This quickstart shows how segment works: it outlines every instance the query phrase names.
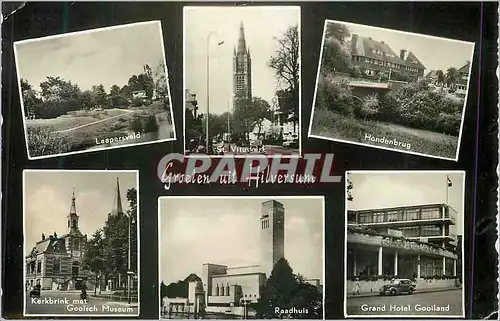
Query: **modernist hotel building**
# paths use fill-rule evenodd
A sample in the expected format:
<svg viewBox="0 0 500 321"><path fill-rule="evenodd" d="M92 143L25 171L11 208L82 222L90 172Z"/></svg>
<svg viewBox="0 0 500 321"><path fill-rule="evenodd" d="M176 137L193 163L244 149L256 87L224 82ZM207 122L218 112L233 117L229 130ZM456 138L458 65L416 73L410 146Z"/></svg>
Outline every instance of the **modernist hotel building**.
<svg viewBox="0 0 500 321"><path fill-rule="evenodd" d="M396 276L400 278L412 278L417 279L447 277L452 278L457 276L457 265L460 266L461 255L457 249L462 247L458 243L458 239L454 232L458 212L448 205L442 204L430 204L432 205L411 206L370 210L348 211L347 242L347 278L378 276Z"/></svg>

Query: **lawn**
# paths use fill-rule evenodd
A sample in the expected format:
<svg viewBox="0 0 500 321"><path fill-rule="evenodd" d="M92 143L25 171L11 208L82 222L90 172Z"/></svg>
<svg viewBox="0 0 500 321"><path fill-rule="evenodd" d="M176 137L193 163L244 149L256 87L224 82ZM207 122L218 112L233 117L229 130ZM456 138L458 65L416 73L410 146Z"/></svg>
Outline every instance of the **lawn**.
<svg viewBox="0 0 500 321"><path fill-rule="evenodd" d="M92 123L97 121L101 121L105 119L118 116L122 114L127 114L129 111L122 109L108 109L110 110L92 111L80 111L72 112L69 114L60 116L60 117L49 119L41 119L27 120L27 127L51 127L55 131L61 131Z"/></svg>
<svg viewBox="0 0 500 321"><path fill-rule="evenodd" d="M343 116L331 111L317 108L314 113L311 134L313 135L335 140L339 140L366 144L422 154L454 159L456 155L458 143L458 137L448 135L436 132L405 127L396 124L362 120ZM406 144L411 144L410 148L385 144L371 141L364 138L367 133L375 137L393 139Z"/></svg>
<svg viewBox="0 0 500 321"><path fill-rule="evenodd" d="M36 156L56 154L67 152L78 151L96 147L96 139L100 140L104 138L113 137L125 136L138 131L143 132L151 131L149 122L155 122L155 115L166 112L165 105L160 102L154 102L151 106L133 107L126 109L114 109L88 112L84 111L79 111L72 115L65 115L55 119L37 120L27 120L28 129L38 129L37 134L29 135L29 139L30 156ZM39 131L42 130L44 134Z"/></svg>

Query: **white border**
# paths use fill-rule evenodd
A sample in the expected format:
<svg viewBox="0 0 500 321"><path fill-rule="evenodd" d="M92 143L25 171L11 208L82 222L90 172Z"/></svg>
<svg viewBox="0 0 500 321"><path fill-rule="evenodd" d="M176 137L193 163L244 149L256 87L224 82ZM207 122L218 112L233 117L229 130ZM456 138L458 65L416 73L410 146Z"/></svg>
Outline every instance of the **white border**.
<svg viewBox="0 0 500 321"><path fill-rule="evenodd" d="M175 125L175 121L172 103L172 94L170 88L170 83L166 58L165 47L161 22L160 20L154 20L152 21L132 23L114 26L93 29L82 31L72 32L49 36L19 41L14 42L13 46L17 77L18 88L20 100L21 109L25 138L25 142L28 160L34 160L86 153L90 153L95 152L113 149L123 148L170 141L174 141L177 139ZM91 33L138 26L153 23L158 24L163 57L163 61L165 70L166 84L169 98L168 98L170 106L170 119L172 126L173 134L173 138L151 141L99 148L75 151L57 154L34 156L30 156L27 127L27 123L24 104L21 87L21 80L22 76L19 72L19 61L17 58L17 45L33 42L41 41Z"/></svg>
<svg viewBox="0 0 500 321"><path fill-rule="evenodd" d="M464 253L464 230L462 233L462 242L461 246L462 252L461 260L462 278L462 286L461 290L462 294L462 315L428 315L424 314L416 315L392 315L388 314L380 315L347 314L347 294L348 292L347 285L347 221L348 203L347 197L348 175L351 174L388 174L386 175L410 174L463 174L462 183L462 211L465 212L465 194L466 172L461 170L389 170L352 170L350 171L346 171L344 188L345 198L344 227L344 308L344 317L349 318L353 317L356 318L421 318L465 318L465 283L464 264L465 260ZM464 227L465 215L463 212L461 217L463 229Z"/></svg>
<svg viewBox="0 0 500 321"><path fill-rule="evenodd" d="M140 306L141 308L140 299L141 279L140 268L141 264L140 255L140 216L139 175L139 170L53 170L49 169L45 170L39 169L24 169L22 174L23 188L23 267L23 317L69 317L67 318L77 317L136 317L140 316ZM27 309L26 302L27 298L26 297L27 292L25 288L26 280L26 266L25 262L26 258L26 250L27 250L25 234L26 228L26 205L27 199L25 194L26 190L26 176L28 172L63 173L77 173L81 172L106 174L121 173L136 173L136 186L135 186L137 193L137 213L136 217L137 221L137 283L137 313L131 314L73 314L69 313L65 314L28 314L26 310Z"/></svg>
<svg viewBox="0 0 500 321"><path fill-rule="evenodd" d="M301 6L280 6L276 5L266 6L199 6L191 6L187 5L183 7L183 106L183 127L184 129L183 154L185 158L302 158L302 64L301 59L302 55L301 22ZM298 58L299 66L299 113L298 118L299 150L298 154L277 154L263 155L257 154L235 155L218 155L196 154L192 154L186 155L186 104L186 93L187 87L186 80L187 76L185 67L186 65L186 10L207 9L209 8L236 8L240 9L244 8L248 9L265 8L271 8L296 9L298 12L298 24L299 54Z"/></svg>
<svg viewBox="0 0 500 321"><path fill-rule="evenodd" d="M160 236L162 235L161 230L161 219L162 215L161 208L161 201L171 199L251 199L268 201L268 200L293 199L320 199L322 203L322 299L323 315L322 320L325 320L325 292L326 286L325 263L325 257L326 253L325 246L325 196L238 196L233 196L160 196L157 203L158 211L158 295L159 299L158 306L159 312L158 319L162 321L161 314L161 306L162 302L161 293L161 285L162 281L161 276L161 245L162 241Z"/></svg>
<svg viewBox="0 0 500 321"><path fill-rule="evenodd" d="M308 133L308 138L315 138L324 140L344 143L386 150L399 152L405 154L409 154L447 160L458 162L461 143L462 134L468 98L471 75L475 49L475 43L464 41L439 37L421 34L410 32L372 26L353 23L349 22L325 19L322 39L317 72L315 89L314 94ZM346 25L362 26L365 27L380 30L388 30L397 33L428 38L438 39L443 41L456 42L472 45L471 55L469 67L469 74L467 82L466 95L464 99L464 105L462 109L462 113L460 129L456 149L455 158L450 158L415 152L407 151L400 149L392 148L346 140L315 135L311 134L316 103L317 92L320 73L322 67L323 51L327 25L329 23L338 23Z"/></svg>

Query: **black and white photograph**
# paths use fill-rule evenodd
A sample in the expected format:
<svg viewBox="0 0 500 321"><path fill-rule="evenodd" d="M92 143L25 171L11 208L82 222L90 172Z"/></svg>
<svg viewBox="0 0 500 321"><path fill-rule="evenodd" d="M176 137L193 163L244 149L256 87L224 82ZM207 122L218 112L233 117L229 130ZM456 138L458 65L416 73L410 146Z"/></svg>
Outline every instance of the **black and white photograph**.
<svg viewBox="0 0 500 321"><path fill-rule="evenodd" d="M243 157L247 155L258 156L268 156L299 157L301 148L301 113L300 6L283 6L195 7L185 6L184 11L184 107L185 155L227 156Z"/></svg>
<svg viewBox="0 0 500 321"><path fill-rule="evenodd" d="M161 21L150 21L89 30L15 42L14 49L28 158L37 159L159 142L176 140L162 30Z"/></svg>
<svg viewBox="0 0 500 321"><path fill-rule="evenodd" d="M171 319L323 319L324 313L324 198L320 196L241 197L237 196L217 197L201 197L160 197L158 206L159 212L159 247L160 319Z"/></svg>
<svg viewBox="0 0 500 321"><path fill-rule="evenodd" d="M345 281L345 317L438 317L465 318L464 293L464 255L463 250L465 179L465 171L347 171L346 188L346 198Z"/></svg>
<svg viewBox="0 0 500 321"><path fill-rule="evenodd" d="M139 316L139 258L138 171L31 170L25 170L23 174L24 194L24 282L25 286L24 316L52 317L65 316L73 317L82 316Z"/></svg>
<svg viewBox="0 0 500 321"><path fill-rule="evenodd" d="M324 30L313 105L313 110L309 130L309 137L341 142L437 158L457 161L458 157L474 49L474 43L338 21L325 20Z"/></svg>

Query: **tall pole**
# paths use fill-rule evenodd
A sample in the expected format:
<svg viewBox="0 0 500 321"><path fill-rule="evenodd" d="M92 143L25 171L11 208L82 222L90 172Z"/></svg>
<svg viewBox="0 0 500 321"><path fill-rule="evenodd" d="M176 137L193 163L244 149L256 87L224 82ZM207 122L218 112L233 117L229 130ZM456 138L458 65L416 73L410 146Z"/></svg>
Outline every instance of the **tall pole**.
<svg viewBox="0 0 500 321"><path fill-rule="evenodd" d="M128 282L127 288L128 286L128 304L132 303L131 302L131 276L130 272L131 268L131 224L132 218L129 214L128 239L128 269L127 273L128 279L127 284Z"/></svg>
<svg viewBox="0 0 500 321"><path fill-rule="evenodd" d="M205 118L206 124L206 151L205 151L208 156L209 153L209 124L210 104L210 100L209 102L210 95L209 91L210 86L209 81L210 77L209 74L210 70L209 65L209 59L210 55L209 50L210 39L213 34L213 32L211 32L207 37L207 42L206 47L207 45L206 66L206 72L207 76L206 81L206 87L207 93L206 91L207 103L206 101L207 107L207 114Z"/></svg>
<svg viewBox="0 0 500 321"><path fill-rule="evenodd" d="M446 205L450 204L449 203L449 178L450 177L446 176Z"/></svg>

